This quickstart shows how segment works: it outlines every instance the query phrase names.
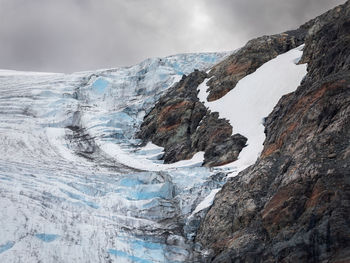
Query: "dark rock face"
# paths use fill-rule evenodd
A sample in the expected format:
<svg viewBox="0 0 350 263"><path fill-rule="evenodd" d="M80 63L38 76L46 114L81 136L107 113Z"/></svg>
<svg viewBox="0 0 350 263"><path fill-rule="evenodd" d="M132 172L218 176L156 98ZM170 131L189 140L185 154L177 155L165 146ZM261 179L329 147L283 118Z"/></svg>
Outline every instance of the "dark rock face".
<svg viewBox="0 0 350 263"><path fill-rule="evenodd" d="M155 106L145 118L140 130L137 136L145 141L149 141L150 140L157 145L165 147L165 154L164 158L165 162L172 162L192 157L191 148L191 143L189 137L191 133L195 130L199 123L206 113L206 108L197 99L196 87L205 79L206 75L204 72L197 71L186 77L184 76L179 83L174 86L163 96L159 100Z"/></svg>
<svg viewBox="0 0 350 263"><path fill-rule="evenodd" d="M209 101L213 101L222 97L235 87L239 80L254 72L265 63L279 55L297 47L307 41L307 44L311 37L309 36L313 35L324 26L340 16L341 8L332 10L306 23L295 30L287 31L283 33L269 36L264 36L251 40L243 47L223 61L212 68L208 75L211 79L207 82L209 94L207 98ZM312 46L313 44L309 42L308 46ZM304 53L308 55L308 50Z"/></svg>
<svg viewBox="0 0 350 263"><path fill-rule="evenodd" d="M151 141L156 144L165 148L165 153L163 158L166 163L170 163L185 159L189 159L196 153L200 151L205 151L205 157L204 164L208 166L216 166L231 162L237 159L239 153L245 145L247 138L237 134L231 137L232 132L232 128L228 121L224 119L219 119L218 113L211 113L199 100L197 96L197 87L207 76L205 72L196 71L187 76L183 76L182 80L171 88L164 96L162 96L150 113L146 116L137 136L146 142Z"/></svg>
<svg viewBox="0 0 350 263"><path fill-rule="evenodd" d="M212 101L222 97L235 87L239 80L252 73L263 64L279 55L304 43L309 43L306 48L303 63L311 58L308 49L316 44L310 42L312 36L324 26L340 16L339 11L330 11L321 16L306 23L296 30L288 31L277 35L259 37L250 41L243 47L223 61L212 68L209 74L197 71L184 78L159 100L157 104L145 118L137 137L145 142L150 141L166 149L163 158L166 164L190 158L199 151L205 151L205 157L204 166L219 166L236 160L240 151L245 145L246 139L240 135L231 136L232 128L228 122L217 115L209 112L197 98L197 86L207 78L211 78L207 83L209 92L208 101Z"/></svg>
<svg viewBox="0 0 350 263"><path fill-rule="evenodd" d="M229 136L225 138L221 138L219 142L215 143L208 144L208 148L205 148L204 161L204 166L212 167L213 166L218 166L226 164L236 160L238 156L241 151L245 146L247 141L246 137L239 134L234 134L236 135Z"/></svg>
<svg viewBox="0 0 350 263"><path fill-rule="evenodd" d="M282 97L266 120L265 127L266 138L261 156L254 165L241 172L237 177L230 179L216 196L214 203L208 212L197 234L196 241L202 244L204 249L210 250L212 255L201 261L214 262L350 262L350 75L350 1L314 20L306 38L305 49L302 61L308 61L308 73L301 85L295 92Z"/></svg>
<svg viewBox="0 0 350 263"><path fill-rule="evenodd" d="M263 64L279 55L288 51L304 43L307 30L303 26L297 30L290 31L280 34L269 36L265 36L254 39L250 41L243 47L226 59L217 65L213 67L209 74L210 80L207 82L209 94L207 98L208 101L213 101L222 97L235 87L239 80L252 73Z"/></svg>

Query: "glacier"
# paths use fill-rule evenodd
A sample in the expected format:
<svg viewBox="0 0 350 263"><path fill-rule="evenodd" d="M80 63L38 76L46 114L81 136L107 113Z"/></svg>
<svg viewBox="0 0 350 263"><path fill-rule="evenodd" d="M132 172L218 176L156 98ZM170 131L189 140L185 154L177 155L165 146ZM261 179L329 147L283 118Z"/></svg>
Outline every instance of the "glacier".
<svg viewBox="0 0 350 263"><path fill-rule="evenodd" d="M213 189L221 188L225 180L225 174L201 167L202 153L197 154L194 159L169 165L164 164L158 159L162 154L162 148L151 144L140 146L140 142L134 136L144 116L164 92L184 75L190 73L195 69L206 70L230 53L203 53L199 54L184 54L161 58L148 59L137 65L130 67L64 74L25 72L0 70L0 220L0 262L190 262L196 249L191 239L199 221L195 209Z"/></svg>

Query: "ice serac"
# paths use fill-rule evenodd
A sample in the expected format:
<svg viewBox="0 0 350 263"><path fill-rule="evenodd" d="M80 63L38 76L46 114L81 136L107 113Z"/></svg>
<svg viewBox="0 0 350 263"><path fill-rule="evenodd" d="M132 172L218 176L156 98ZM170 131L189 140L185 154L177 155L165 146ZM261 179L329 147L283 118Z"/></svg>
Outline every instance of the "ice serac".
<svg viewBox="0 0 350 263"><path fill-rule="evenodd" d="M311 21L305 41L304 53L300 63L308 63L307 74L296 91L282 97L265 121L265 131L266 137L262 154L255 164L241 172L238 176L231 178L218 193L197 234L196 240L202 244L208 255L203 261L212 262L350 262L350 226L349 222L350 206L350 84L350 1L344 4Z"/></svg>
<svg viewBox="0 0 350 263"><path fill-rule="evenodd" d="M203 53L178 55L165 58L149 59L133 67L69 74L47 74L31 72L0 71L0 225L0 262L187 262L191 260L193 248L189 238L198 225L186 219L212 190L220 188L225 180L225 176L213 173L201 166L203 154L199 153L190 161L166 165L159 158L162 154L162 148L149 144L145 147L136 147L140 142L133 137L143 118L162 94L185 74L191 73L194 69L205 70L228 54L222 53ZM184 227L190 223L192 227L185 234Z"/></svg>

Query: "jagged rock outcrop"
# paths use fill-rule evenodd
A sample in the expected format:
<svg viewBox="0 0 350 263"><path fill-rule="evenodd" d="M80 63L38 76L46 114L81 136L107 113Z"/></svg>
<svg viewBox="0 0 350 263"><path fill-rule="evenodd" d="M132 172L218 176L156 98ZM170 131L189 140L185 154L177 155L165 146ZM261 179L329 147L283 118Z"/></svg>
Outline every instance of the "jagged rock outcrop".
<svg viewBox="0 0 350 263"><path fill-rule="evenodd" d="M350 262L350 84L350 1L309 22L302 62L308 62L308 73L299 88L293 93L283 96L265 122L266 138L261 156L254 165L241 172L238 176L229 180L217 195L212 206L200 226L196 239L211 255L201 261L215 262Z"/></svg>
<svg viewBox="0 0 350 263"><path fill-rule="evenodd" d="M226 59L217 65L213 67L209 74L210 80L207 82L209 94L207 98L208 101L213 101L222 97L235 87L239 80L256 71L260 66L279 55L288 51L304 43L305 37L307 31L305 27L300 27L298 30L288 31L287 32L270 36L264 36L251 40L243 47Z"/></svg>
<svg viewBox="0 0 350 263"><path fill-rule="evenodd" d="M224 119L219 119L219 114L216 112L212 113L208 112L203 118L200 124L195 131L191 136L192 145L191 146L192 149L197 149L201 151L205 151L204 158L204 165L209 166L214 166L223 165L237 159L238 156L243 147L245 147L247 140L245 137L239 134L232 135L232 128L228 121Z"/></svg>
<svg viewBox="0 0 350 263"><path fill-rule="evenodd" d="M196 153L203 150L205 153L204 165L209 166L216 166L231 162L237 159L239 153L245 145L247 139L243 136L238 134L232 135L232 128L228 121L224 119L219 119L218 113L211 113L199 100L197 96L197 87L207 76L206 72L196 71L187 76L183 76L180 82L171 87L167 93L161 97L155 106L145 117L137 136L144 141L151 141L156 144L165 148L163 158L166 163L170 163L185 159L189 159Z"/></svg>
<svg viewBox="0 0 350 263"><path fill-rule="evenodd" d="M332 20L340 15L339 6L337 10L330 11L304 24L295 30L290 30L283 33L269 36L264 36L251 40L243 47L238 50L226 59L212 68L208 75L210 79L207 83L209 94L207 98L208 101L213 101L222 97L235 87L239 80L256 71L260 66L279 55L288 51L304 43L307 38Z"/></svg>
<svg viewBox="0 0 350 263"><path fill-rule="evenodd" d="M330 11L306 23L295 30L291 30L280 34L259 37L250 41L243 47L211 69L209 74L197 71L184 78L159 100L157 104L145 118L137 137L145 142L150 141L165 148L165 153L163 157L165 164L191 158L197 151L205 151L205 157L204 166L219 166L236 160L240 151L245 146L246 138L238 135L232 136L232 128L228 122L209 112L197 98L197 86L207 79L208 93L207 101L213 101L222 97L235 87L239 80L254 72L265 63L279 55L301 45L323 26L339 16L339 11ZM203 116L211 116L210 123L205 122L200 124L201 120L209 120ZM304 63L308 56L304 56Z"/></svg>

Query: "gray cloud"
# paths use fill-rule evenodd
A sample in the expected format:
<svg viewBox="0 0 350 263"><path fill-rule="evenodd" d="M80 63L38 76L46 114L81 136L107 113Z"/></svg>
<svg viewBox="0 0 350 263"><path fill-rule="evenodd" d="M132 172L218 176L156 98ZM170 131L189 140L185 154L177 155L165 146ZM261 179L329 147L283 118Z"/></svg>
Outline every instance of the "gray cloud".
<svg viewBox="0 0 350 263"><path fill-rule="evenodd" d="M284 31L295 27L332 7L344 2L346 0L295 0L291 1L269 0L194 0L188 1L182 0L54 0L0 0L0 68L28 70L65 72L130 65L139 62L147 57L160 56L186 52L215 51L232 50L242 45L252 37Z"/></svg>
<svg viewBox="0 0 350 263"><path fill-rule="evenodd" d="M206 8L211 11L212 16L221 23L223 29L233 32L237 31L242 35L248 38L256 37L265 34L269 34L278 33L290 29L294 29L309 20L336 6L345 2L345 0L297 0L289 1L267 0L249 0L245 1L237 0L216 0L214 6L213 1L206 0Z"/></svg>

